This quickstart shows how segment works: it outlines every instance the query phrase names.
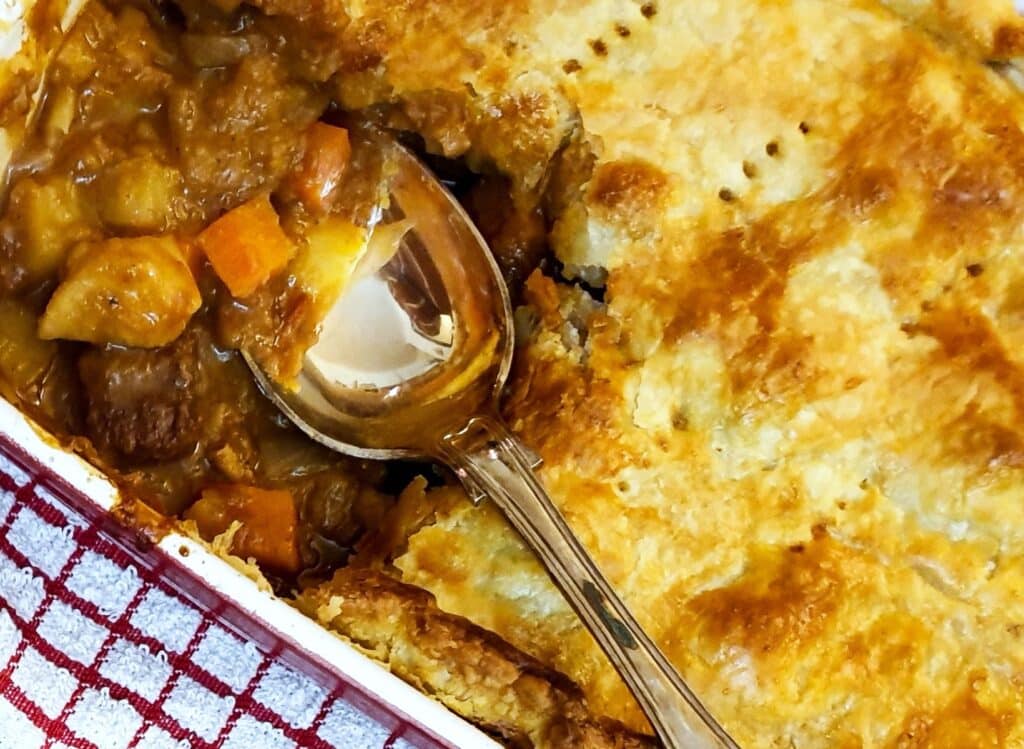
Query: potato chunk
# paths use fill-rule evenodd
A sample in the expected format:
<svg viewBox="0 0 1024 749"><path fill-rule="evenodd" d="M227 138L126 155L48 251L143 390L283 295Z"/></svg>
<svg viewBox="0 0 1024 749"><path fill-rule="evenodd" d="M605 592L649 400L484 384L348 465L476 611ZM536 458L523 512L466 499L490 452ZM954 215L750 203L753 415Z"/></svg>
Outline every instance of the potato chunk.
<svg viewBox="0 0 1024 749"><path fill-rule="evenodd" d="M169 237L141 237L129 239L114 239L76 247L69 260L67 276L54 293L40 321L39 332L43 339L58 338L141 347L155 347L165 345L177 338L201 303L200 293L177 241Z"/></svg>
<svg viewBox="0 0 1024 749"><path fill-rule="evenodd" d="M20 393L28 392L31 387L40 381L51 365L57 351L57 345L51 341L42 341L37 337L35 314L21 302L11 299L0 300L0 330L4 331L0 339L0 376Z"/></svg>
<svg viewBox="0 0 1024 749"><path fill-rule="evenodd" d="M55 177L46 179L27 178L18 182L11 192L9 214L21 229L18 238L16 261L25 272L28 281L34 283L54 276L64 263L68 250L76 242L87 238L92 230L80 188L68 177Z"/></svg>
<svg viewBox="0 0 1024 749"><path fill-rule="evenodd" d="M180 172L172 167L162 164L151 156L141 156L122 161L104 170L95 183L95 196L100 219L109 227L142 232L160 232L170 227L174 217L174 203L182 188L182 178Z"/></svg>

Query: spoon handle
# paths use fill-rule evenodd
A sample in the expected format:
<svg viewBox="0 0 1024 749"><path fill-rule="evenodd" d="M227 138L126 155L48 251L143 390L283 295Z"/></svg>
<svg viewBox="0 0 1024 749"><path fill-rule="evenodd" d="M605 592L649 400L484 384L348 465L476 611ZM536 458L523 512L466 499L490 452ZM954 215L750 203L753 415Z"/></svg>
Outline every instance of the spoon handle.
<svg viewBox="0 0 1024 749"><path fill-rule="evenodd" d="M466 428L441 440L444 457L471 491L475 490L494 501L542 561L551 577L584 622L632 692L667 749L739 748L701 703L635 619L577 539L531 469L531 464L522 446L499 419L483 416L473 419Z"/></svg>

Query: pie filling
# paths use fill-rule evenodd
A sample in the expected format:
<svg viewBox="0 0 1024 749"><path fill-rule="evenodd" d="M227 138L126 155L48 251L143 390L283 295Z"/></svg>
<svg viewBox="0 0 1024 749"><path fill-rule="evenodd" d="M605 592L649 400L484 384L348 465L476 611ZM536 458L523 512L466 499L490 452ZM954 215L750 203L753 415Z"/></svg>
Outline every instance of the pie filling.
<svg viewBox="0 0 1024 749"><path fill-rule="evenodd" d="M259 394L237 351L245 350L282 382L294 377L346 278L366 250L367 228L382 170L376 155L349 127L384 121L381 110L346 115L331 104L330 82L338 54L328 45L290 43L288 24L249 8L200 4L90 3L52 61L38 117L12 165L0 231L1 367L7 392L73 446L100 462L128 491L165 516L190 518L208 539L241 522L232 547L241 557L253 557L286 591L298 576L324 575L340 562L365 528L374 526L412 472L335 455L303 437ZM459 163L439 163L439 170L480 219L512 284L518 286L546 251L541 214L511 205L507 179L475 176Z"/></svg>
<svg viewBox="0 0 1024 749"><path fill-rule="evenodd" d="M360 132L367 127L388 128L424 157L464 204L491 245L514 297L547 254L546 224L536 197L512 198L512 182L498 170L430 154L401 117L383 106L345 112L334 102L334 74L345 61L328 35L308 36L298 20L270 16L239 3L99 1L88 4L53 56L36 113L8 111L29 125L8 169L0 227L0 389L65 443L104 469L124 490L118 514L126 521L160 532L178 520L221 550L254 563L279 594L289 597L322 583L347 562L368 529L378 529L411 478L425 472L439 485L448 478L429 466L365 462L329 451L297 431L259 391L239 352L245 350L282 384L294 379L331 306L363 257L395 233L371 220L385 167ZM591 722L580 693L565 678L534 663L538 683L556 696L530 720ZM407 599L411 612L431 605L422 592L391 582L381 602ZM490 634L482 647L494 661L531 662ZM527 734L517 725L495 728L487 711L470 717L510 738ZM465 621L434 611L446 627L473 629ZM628 731L594 726L595 736Z"/></svg>

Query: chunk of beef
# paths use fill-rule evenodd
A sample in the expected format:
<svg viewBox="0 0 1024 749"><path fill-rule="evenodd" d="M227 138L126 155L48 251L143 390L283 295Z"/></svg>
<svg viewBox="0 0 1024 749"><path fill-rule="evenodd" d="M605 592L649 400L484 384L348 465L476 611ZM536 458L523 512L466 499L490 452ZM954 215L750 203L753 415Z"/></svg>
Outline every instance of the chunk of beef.
<svg viewBox="0 0 1024 749"><path fill-rule="evenodd" d="M237 66L210 74L197 74L193 81L170 88L168 111L171 139L189 193L203 205L207 221L264 191L272 190L303 156L305 142L303 134L325 109L326 99L315 90L290 78L282 61L271 55L251 55L244 58Z"/></svg>
<svg viewBox="0 0 1024 749"><path fill-rule="evenodd" d="M483 179L472 188L465 200L466 208L493 252L513 298L517 298L526 279L540 263L547 252L546 226L540 209L523 198L515 200L511 193L511 186L506 178L490 176Z"/></svg>
<svg viewBox="0 0 1024 749"><path fill-rule="evenodd" d="M199 390L202 386L195 340L186 334L167 347L149 350L112 347L90 349L79 358L79 374L86 394L87 408L86 422L89 436L100 448L109 450L133 463L168 460L180 457L194 450L200 436Z"/></svg>

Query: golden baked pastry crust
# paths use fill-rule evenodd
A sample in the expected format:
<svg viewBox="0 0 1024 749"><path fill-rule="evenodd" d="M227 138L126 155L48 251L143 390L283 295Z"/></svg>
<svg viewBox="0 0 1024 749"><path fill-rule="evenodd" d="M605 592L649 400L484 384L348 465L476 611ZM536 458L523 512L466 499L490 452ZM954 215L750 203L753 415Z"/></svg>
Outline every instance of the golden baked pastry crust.
<svg viewBox="0 0 1024 749"><path fill-rule="evenodd" d="M539 276L527 293L536 324L518 359L505 409L512 427L544 456L543 478L573 527L658 641L742 745L751 747L1024 746L1024 548L1021 344L1024 340L1024 139L1020 93L964 49L999 57L998 28L1016 28L1009 4L889 4L961 43L949 45L874 2L519 2L354 4L346 38L363 45L365 64L339 81L349 104L383 102L443 151L470 154L511 174L525 193L547 189L554 247L569 272L607 281L607 306L599 309ZM594 708L642 729L643 719L532 559L495 514L455 504L442 509L398 545L393 563L403 579L434 592L441 608L470 618L577 679ZM441 92L449 106L427 112L421 102ZM556 154L570 140L571 165Z"/></svg>
<svg viewBox="0 0 1024 749"><path fill-rule="evenodd" d="M577 687L562 676L465 619L439 610L429 594L371 569L349 567L338 571L330 582L300 599L300 606L326 626L345 633L348 638L411 683L502 739L508 746L583 746L593 749L653 749L655 743L647 737L634 734L607 719L596 719L589 713Z"/></svg>

